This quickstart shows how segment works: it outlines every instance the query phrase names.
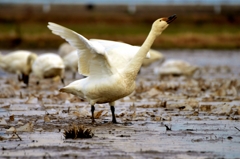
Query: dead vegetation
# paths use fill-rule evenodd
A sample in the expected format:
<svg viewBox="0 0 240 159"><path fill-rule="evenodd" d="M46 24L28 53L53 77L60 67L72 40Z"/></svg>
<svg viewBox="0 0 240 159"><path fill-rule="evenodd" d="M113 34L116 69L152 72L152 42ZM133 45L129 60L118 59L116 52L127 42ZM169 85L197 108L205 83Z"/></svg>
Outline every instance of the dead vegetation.
<svg viewBox="0 0 240 159"><path fill-rule="evenodd" d="M66 139L70 139L85 138L91 138L95 135L94 134L91 128L88 128L82 125L74 125L72 126L68 127L70 128L65 129L63 134L65 138Z"/></svg>

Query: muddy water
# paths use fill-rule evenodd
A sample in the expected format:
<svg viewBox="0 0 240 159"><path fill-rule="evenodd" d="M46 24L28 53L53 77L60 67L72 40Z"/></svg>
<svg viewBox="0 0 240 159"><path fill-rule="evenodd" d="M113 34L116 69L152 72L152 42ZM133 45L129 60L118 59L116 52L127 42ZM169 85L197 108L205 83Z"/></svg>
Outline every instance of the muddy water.
<svg viewBox="0 0 240 159"><path fill-rule="evenodd" d="M159 63L155 63L148 67L142 69L137 79L137 87L135 93L116 102L116 108L117 120L123 124L111 124L111 114L108 104L96 105L96 110L99 114L96 124L92 125L90 117L90 107L86 101L80 100L71 95L57 92L62 86L61 81L45 80L41 81L40 85L35 84L35 77L30 78L30 88L22 88L23 84L19 84L15 75L10 75L0 71L0 117L1 121L0 130L1 141L0 142L1 149L0 154L1 158L15 157L24 158L28 157L51 158L161 158L240 158L240 99L239 95L240 87L240 62L239 64L240 55L239 51L188 51L190 50L178 51L162 51L167 59L183 59L200 67L198 71L191 77L176 77L172 76L162 77L153 74L153 68L159 66ZM64 130L73 125L83 125L93 130L94 134L93 138L85 139L64 139L63 134ZM66 72L66 83L70 83L74 79L71 79L71 72ZM15 127L18 137L11 131L11 127ZM22 129L23 125L27 127Z"/></svg>

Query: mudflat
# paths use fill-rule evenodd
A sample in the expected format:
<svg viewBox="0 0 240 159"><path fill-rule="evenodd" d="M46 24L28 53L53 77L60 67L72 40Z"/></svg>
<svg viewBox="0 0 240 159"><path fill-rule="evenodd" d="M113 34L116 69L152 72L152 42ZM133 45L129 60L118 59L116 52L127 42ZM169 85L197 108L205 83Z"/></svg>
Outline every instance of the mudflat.
<svg viewBox="0 0 240 159"><path fill-rule="evenodd" d="M200 67L192 77L181 76L158 76L153 73L153 69L161 66L159 61L147 67L143 67L137 78L137 87L134 93L116 102L116 114L119 124L111 124L111 111L107 104L96 105L96 124L91 123L90 105L84 100L79 99L69 94L59 93L59 89L63 86L59 80L44 79L37 86L35 77L30 78L29 88L23 88L21 83L17 81L16 75L0 72L0 154L1 158L17 157L22 158L133 158L238 158L240 154L240 98L239 94L240 88L240 65L239 61L240 57L239 51L184 50L161 50L167 59L182 59ZM92 130L95 135L91 138L64 139L64 131L73 125L77 126L81 125ZM73 82L71 72L66 72L66 84ZM10 51L3 51L3 55ZM82 78L79 74L76 78Z"/></svg>

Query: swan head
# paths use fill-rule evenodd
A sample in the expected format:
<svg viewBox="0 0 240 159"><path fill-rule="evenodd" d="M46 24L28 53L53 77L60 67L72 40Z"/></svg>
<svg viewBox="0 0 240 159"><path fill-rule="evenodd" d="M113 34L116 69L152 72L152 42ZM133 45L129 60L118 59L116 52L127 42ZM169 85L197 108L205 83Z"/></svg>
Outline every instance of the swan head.
<svg viewBox="0 0 240 159"><path fill-rule="evenodd" d="M155 34L160 35L162 32L163 31L167 28L170 23L174 21L177 17L175 14L169 17L166 17L160 18L155 21L152 26L152 31L156 32L155 33Z"/></svg>

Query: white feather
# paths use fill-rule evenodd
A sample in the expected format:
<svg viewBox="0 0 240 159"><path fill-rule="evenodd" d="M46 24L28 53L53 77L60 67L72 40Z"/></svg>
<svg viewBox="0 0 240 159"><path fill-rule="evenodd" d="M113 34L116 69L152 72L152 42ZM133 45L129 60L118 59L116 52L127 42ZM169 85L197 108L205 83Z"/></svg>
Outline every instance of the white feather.
<svg viewBox="0 0 240 159"><path fill-rule="evenodd" d="M62 58L64 62L65 68L65 69L69 69L73 72L77 72L78 68L78 51L76 50L74 50L72 51L66 55Z"/></svg>
<svg viewBox="0 0 240 159"><path fill-rule="evenodd" d="M33 74L39 78L39 79L55 77L58 76L62 78L64 74L64 65L63 61L59 55L52 53L46 53L39 55L37 59L34 62L32 66Z"/></svg>
<svg viewBox="0 0 240 159"><path fill-rule="evenodd" d="M190 76L194 74L194 73L198 68L198 67L191 64L187 62L182 60L177 60L171 59L166 61L159 67L155 67L154 69L154 73L157 75L190 75Z"/></svg>
<svg viewBox="0 0 240 159"><path fill-rule="evenodd" d="M12 73L19 74L23 73L27 75L29 75L31 72L31 66L27 62L28 59L30 55L33 55L34 57L38 56L36 54L29 51L21 50L17 51L16 51L6 54L8 55L1 55L0 58L0 67L7 72Z"/></svg>
<svg viewBox="0 0 240 159"><path fill-rule="evenodd" d="M68 44L70 43L64 42L66 43L62 43L59 47L58 51L58 55L63 58L64 57L70 53L71 52L75 50L76 50L76 48L70 45Z"/></svg>

